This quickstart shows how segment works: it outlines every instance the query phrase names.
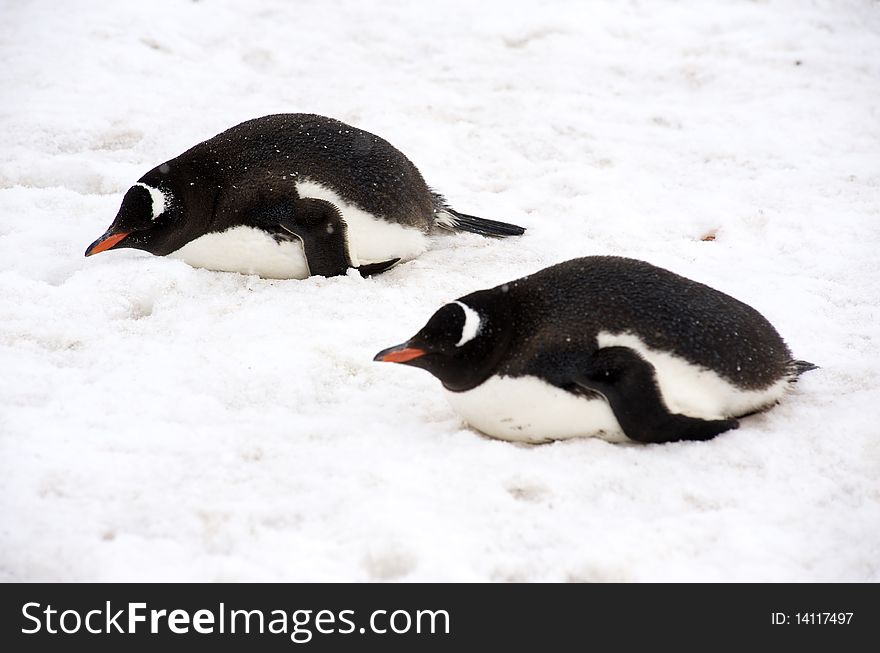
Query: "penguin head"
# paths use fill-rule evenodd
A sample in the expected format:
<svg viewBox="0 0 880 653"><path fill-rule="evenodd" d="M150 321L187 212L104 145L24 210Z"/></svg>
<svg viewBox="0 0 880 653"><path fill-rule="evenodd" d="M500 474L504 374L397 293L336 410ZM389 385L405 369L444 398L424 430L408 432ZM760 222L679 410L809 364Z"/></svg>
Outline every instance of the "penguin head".
<svg viewBox="0 0 880 653"><path fill-rule="evenodd" d="M109 229L86 249L85 256L90 256L110 249L133 248L144 250L157 255L165 255L178 248L172 245L180 225L179 212L171 192L139 181L126 192L119 210Z"/></svg>
<svg viewBox="0 0 880 653"><path fill-rule="evenodd" d="M503 313L494 302L481 301L489 291L482 291L442 306L417 334L404 343L381 351L374 357L375 361L400 363L425 369L439 379L448 390L459 391L474 387L490 376L494 366L503 351L506 331Z"/></svg>

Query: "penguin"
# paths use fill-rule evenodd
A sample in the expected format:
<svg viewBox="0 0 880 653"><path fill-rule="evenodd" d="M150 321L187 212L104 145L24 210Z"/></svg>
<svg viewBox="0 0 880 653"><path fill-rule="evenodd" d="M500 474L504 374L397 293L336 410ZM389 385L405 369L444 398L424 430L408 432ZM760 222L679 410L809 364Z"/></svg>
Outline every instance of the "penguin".
<svg viewBox="0 0 880 653"><path fill-rule="evenodd" d="M452 406L472 427L496 439L534 443L591 435L613 442L663 443L684 440L708 440L739 425L738 418L766 409L779 402L800 374L817 366L795 359L775 328L757 310L713 288L640 260L609 256L592 256L564 262L494 288L477 291L441 307L417 334L403 344L380 351L373 360L400 363L427 370L440 380Z"/></svg>
<svg viewBox="0 0 880 653"><path fill-rule="evenodd" d="M429 189L415 165L402 153L380 137L331 118L310 114L277 114L249 120L199 144L147 172L125 193L119 210L109 229L86 249L86 257L112 249L136 248L156 255L178 257L193 266L280 279L343 275L352 267L367 275L383 272L400 261L412 259L427 250L428 236L434 229L501 237L524 234L523 227L461 213L451 208L441 194Z"/></svg>

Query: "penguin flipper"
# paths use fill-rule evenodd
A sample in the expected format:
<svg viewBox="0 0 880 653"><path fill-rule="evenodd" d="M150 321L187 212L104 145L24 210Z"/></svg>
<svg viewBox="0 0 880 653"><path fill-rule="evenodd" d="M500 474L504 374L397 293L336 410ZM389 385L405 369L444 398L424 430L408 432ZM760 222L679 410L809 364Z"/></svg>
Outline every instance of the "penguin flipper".
<svg viewBox="0 0 880 653"><path fill-rule="evenodd" d="M663 401L657 382L655 367L630 348L617 346L599 349L593 355L587 370L574 380L580 387L600 393L608 402L626 436L635 441L646 443L658 443L685 440L708 440L725 431L739 427L736 419L706 420L670 412Z"/></svg>
<svg viewBox="0 0 880 653"><path fill-rule="evenodd" d="M347 227L337 207L330 202L313 198L303 198L294 203L293 212L285 212L277 221L281 228L298 238L302 244L310 275L331 276L344 275L351 264L348 254Z"/></svg>
<svg viewBox="0 0 880 653"><path fill-rule="evenodd" d="M277 221L280 227L298 238L302 244L310 275L329 276L345 275L348 269L353 266L348 253L348 235L347 226L339 210L333 203L318 198L301 198L295 204L291 215L287 212ZM368 264L356 267L364 276L383 272L397 263L401 259L394 259L389 261Z"/></svg>

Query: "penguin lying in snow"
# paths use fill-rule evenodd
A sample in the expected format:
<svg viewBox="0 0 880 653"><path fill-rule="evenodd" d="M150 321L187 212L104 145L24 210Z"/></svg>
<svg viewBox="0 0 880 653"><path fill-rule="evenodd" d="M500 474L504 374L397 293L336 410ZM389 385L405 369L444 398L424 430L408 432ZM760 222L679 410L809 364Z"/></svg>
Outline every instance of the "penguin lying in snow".
<svg viewBox="0 0 880 653"><path fill-rule="evenodd" d="M378 136L326 117L307 114L277 114L247 121L199 144L145 174L126 194L111 227L84 252L88 256L108 250L128 247L180 258L194 266L284 279L340 275L352 266L367 274L383 272L399 261L416 257L427 249L427 235L436 227L451 231L465 231L491 236L521 235L524 228L457 212L427 186L418 170L400 151Z"/></svg>
<svg viewBox="0 0 880 653"><path fill-rule="evenodd" d="M537 442L581 436L598 436L611 441L667 442L681 440L707 440L738 425L737 418L775 405L800 374L816 366L795 359L774 327L753 308L717 290L641 261L617 257L595 256L568 261L500 286L472 293L440 308L413 338L401 345L381 351L374 360L401 363L425 369L441 380L452 405L469 424L490 436L506 440Z"/></svg>

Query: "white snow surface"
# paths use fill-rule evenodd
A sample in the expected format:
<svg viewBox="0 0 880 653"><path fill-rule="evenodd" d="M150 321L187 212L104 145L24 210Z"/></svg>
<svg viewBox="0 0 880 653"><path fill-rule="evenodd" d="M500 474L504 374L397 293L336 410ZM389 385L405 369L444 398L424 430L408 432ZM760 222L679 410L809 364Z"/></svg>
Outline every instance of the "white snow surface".
<svg viewBox="0 0 880 653"><path fill-rule="evenodd" d="M151 3L3 1L0 14L0 579L10 581L879 581L880 568L880 4L868 0L619 2L324 2L155 0ZM490 440L465 427L449 406L436 379L416 368L371 362L375 352L409 338L446 302L570 258L596 254L625 255L646 260L711 285L756 307L779 329L797 357L819 364L780 405L709 442L643 446L583 439L533 446ZM243 120L275 112L315 112L373 131L401 149L458 210L527 226L524 237L496 241L469 234L432 236L427 252L381 276L279 281L192 268L180 261L123 249L84 259L83 250L108 227L126 190L148 169Z"/></svg>

